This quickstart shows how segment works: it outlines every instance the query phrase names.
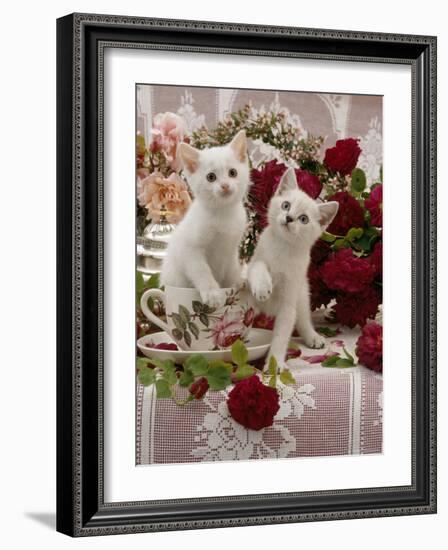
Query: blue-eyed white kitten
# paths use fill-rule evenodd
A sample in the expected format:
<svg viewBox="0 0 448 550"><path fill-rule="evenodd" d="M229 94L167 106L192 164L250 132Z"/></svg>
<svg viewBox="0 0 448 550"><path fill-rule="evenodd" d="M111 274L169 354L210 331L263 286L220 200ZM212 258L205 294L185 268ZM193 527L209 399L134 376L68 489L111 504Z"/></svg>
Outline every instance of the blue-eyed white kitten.
<svg viewBox="0 0 448 550"><path fill-rule="evenodd" d="M202 150L198 150L185 143L179 144L177 153L183 167L184 173L194 196L193 202L184 218L177 227L169 243L167 254L162 266L161 279L162 284L180 287L196 288L200 293L202 301L212 307L219 307L224 304L226 296L219 288L237 286L241 283L241 266L239 260L239 246L247 225L247 217L243 204L249 184L249 171L246 135L242 129L228 145Z"/></svg>
<svg viewBox="0 0 448 550"><path fill-rule="evenodd" d="M294 170L290 167L283 176L276 193L269 204L268 215L269 225L262 233L248 268L248 280L250 289L258 308L266 314L276 316L274 331L269 357L274 356L280 364L284 361L289 340L295 325L307 347L316 348L323 347L325 341L314 329L311 318L308 275L311 248L336 215L339 206L337 202L317 203L305 193L298 188Z"/></svg>

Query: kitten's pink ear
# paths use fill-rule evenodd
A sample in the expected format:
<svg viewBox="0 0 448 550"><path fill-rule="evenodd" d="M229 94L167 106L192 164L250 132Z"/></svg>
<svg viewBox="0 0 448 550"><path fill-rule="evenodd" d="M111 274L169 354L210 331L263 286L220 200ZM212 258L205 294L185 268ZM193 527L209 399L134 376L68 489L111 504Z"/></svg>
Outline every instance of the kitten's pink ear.
<svg viewBox="0 0 448 550"><path fill-rule="evenodd" d="M277 189L276 194L280 195L288 191L295 190L298 188L297 183L296 176L295 172L293 168L288 168L286 172L282 176Z"/></svg>
<svg viewBox="0 0 448 550"><path fill-rule="evenodd" d="M240 162L245 162L247 155L247 140L245 130L240 130L235 136L230 143L230 146L234 152L236 156Z"/></svg>
<svg viewBox="0 0 448 550"><path fill-rule="evenodd" d="M186 143L181 142L178 146L177 151L177 156L181 163L184 169L193 174L197 169L199 165L199 151L193 147Z"/></svg>
<svg viewBox="0 0 448 550"><path fill-rule="evenodd" d="M320 217L319 221L322 228L324 230L329 226L335 217L338 211L339 203L335 201L330 201L332 202L328 202L320 204L318 206Z"/></svg>

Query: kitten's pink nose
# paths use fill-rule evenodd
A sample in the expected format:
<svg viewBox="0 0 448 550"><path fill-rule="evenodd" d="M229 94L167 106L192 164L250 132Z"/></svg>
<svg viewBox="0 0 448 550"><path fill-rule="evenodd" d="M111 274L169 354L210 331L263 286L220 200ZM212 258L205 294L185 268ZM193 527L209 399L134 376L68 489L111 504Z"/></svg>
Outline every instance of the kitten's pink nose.
<svg viewBox="0 0 448 550"><path fill-rule="evenodd" d="M229 194L230 190L230 188L229 184L225 183L222 183L221 185L221 189L224 195L225 194Z"/></svg>

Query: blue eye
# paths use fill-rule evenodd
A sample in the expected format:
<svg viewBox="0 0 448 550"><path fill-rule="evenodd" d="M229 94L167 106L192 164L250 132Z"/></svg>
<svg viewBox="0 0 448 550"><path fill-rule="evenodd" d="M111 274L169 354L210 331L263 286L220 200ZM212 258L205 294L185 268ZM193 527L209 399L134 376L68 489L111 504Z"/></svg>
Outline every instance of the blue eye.
<svg viewBox="0 0 448 550"><path fill-rule="evenodd" d="M291 205L289 201L284 201L281 206L281 207L283 210L287 211L289 210Z"/></svg>
<svg viewBox="0 0 448 550"><path fill-rule="evenodd" d="M303 214L298 217L298 220L303 224L307 224L309 223L309 219L307 215Z"/></svg>

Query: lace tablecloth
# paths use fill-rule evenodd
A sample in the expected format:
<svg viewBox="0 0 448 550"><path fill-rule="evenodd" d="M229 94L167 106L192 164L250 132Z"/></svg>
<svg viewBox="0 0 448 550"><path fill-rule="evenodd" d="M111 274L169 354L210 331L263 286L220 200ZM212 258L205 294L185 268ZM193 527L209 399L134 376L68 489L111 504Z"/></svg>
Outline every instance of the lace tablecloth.
<svg viewBox="0 0 448 550"><path fill-rule="evenodd" d="M296 381L296 385L288 386L279 385L280 407L272 426L259 431L249 430L234 421L229 415L225 398L230 389L219 392L208 392L203 400L193 402L183 407L176 405L172 399L156 399L154 387L137 386L137 464L184 463L206 461L343 455L380 453L382 449L382 421L383 389L382 376L360 365L344 369L323 367L319 364L310 364L310 356L320 354L322 350L316 351L302 348L302 356L288 362ZM346 330L339 335L328 339L327 351L340 351L343 345L353 354L359 332Z"/></svg>

